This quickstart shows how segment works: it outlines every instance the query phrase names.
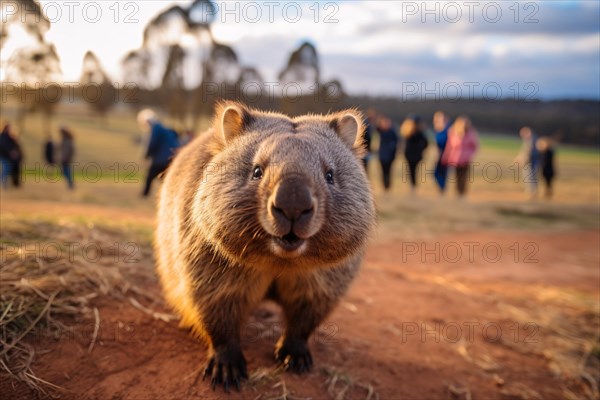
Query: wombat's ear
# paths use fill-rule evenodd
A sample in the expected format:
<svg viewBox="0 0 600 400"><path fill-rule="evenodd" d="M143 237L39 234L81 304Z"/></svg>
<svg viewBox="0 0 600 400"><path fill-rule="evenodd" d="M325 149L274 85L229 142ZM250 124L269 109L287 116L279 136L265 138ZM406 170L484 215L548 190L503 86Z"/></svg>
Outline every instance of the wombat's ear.
<svg viewBox="0 0 600 400"><path fill-rule="evenodd" d="M364 132L363 119L360 113L355 110L349 110L336 114L330 122L330 127L335 130L342 141L351 149L358 150L363 147L363 138Z"/></svg>
<svg viewBox="0 0 600 400"><path fill-rule="evenodd" d="M226 145L244 132L252 121L252 117L249 110L237 103L226 103L221 106L217 113L217 120L219 123L221 134Z"/></svg>

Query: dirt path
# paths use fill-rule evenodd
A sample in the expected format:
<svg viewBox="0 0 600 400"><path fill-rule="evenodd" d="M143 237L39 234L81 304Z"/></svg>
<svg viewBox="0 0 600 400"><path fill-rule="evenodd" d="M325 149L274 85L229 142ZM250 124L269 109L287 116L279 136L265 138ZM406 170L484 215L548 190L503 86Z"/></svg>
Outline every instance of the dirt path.
<svg viewBox="0 0 600 400"><path fill-rule="evenodd" d="M599 233L591 231L537 235L511 232L493 233L476 232L444 236L432 240L372 245L369 249L362 274L344 300L311 340L315 368L310 374L301 377L276 371L271 351L281 331L281 314L275 305L266 303L252 316L243 334L243 345L251 377L240 393L232 392L230 399L365 398L400 399L465 398L481 399L497 398L506 399L564 398L570 391L581 397L591 390L575 366L598 331ZM97 302L102 326L92 350L88 353L94 325L93 321L70 321L56 339L38 338L35 344L40 351L33 369L41 378L65 388L64 399L147 399L222 398L222 389L213 392L197 375L205 359L205 348L173 322L164 322L135 307L126 298L121 301L102 299ZM143 300L144 306L163 312L169 312L162 305L159 288L151 274L146 282L135 282L145 288L148 298ZM18 387L11 398L29 398L30 392ZM139 267L151 270L151 260L145 259ZM597 357L587 361L597 368ZM456 259L459 247L463 258ZM533 248L526 247L530 242L538 246ZM498 248L502 254L496 261ZM515 242L520 251L516 256Z"/></svg>

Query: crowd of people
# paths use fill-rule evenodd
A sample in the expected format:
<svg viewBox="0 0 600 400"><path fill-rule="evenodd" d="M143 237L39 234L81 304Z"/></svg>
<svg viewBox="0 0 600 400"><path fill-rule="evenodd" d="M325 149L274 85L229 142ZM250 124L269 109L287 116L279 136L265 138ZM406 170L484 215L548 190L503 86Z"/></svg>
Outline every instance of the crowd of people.
<svg viewBox="0 0 600 400"><path fill-rule="evenodd" d="M366 170L371 159L377 154L381 168L381 173L384 190L390 191L394 167L398 152L403 149L405 164L408 173L411 193L415 194L419 181L419 167L424 158L424 153L429 145L426 132L427 128L419 115L409 114L397 128L390 117L369 109L366 114L364 138L367 155L362 159ZM441 195L446 192L449 172L454 171L458 197L465 197L472 172L472 162L479 148L478 133L468 116L461 115L452 120L444 111L438 111L433 116L432 124L434 141L437 148L435 168L432 175ZM526 171L524 179L533 198L537 193L538 176L540 172L546 184L546 197L552 197L552 183L555 175L554 160L554 142L548 137L539 138L529 127L523 127L520 132L523 143L522 148L515 161ZM375 154L372 148L374 136L378 135L378 147Z"/></svg>
<svg viewBox="0 0 600 400"><path fill-rule="evenodd" d="M166 127L160 122L152 110L147 109L139 113L138 120L143 131L149 131L149 139L145 154L145 159L150 160L142 193L142 197L147 197L150 192L152 182L167 168L178 147L189 142L193 137L192 132L187 132L180 138L174 130ZM63 126L58 130L61 137L60 143L54 142L51 133L47 134L43 144L43 159L47 166L55 166L59 168L70 190L75 189L74 172L75 142L73 133L68 127ZM22 165L24 157L21 141L18 135L10 124L6 124L0 134L0 157L1 169L0 176L2 189L7 189L10 181L15 188L20 187L22 182Z"/></svg>
<svg viewBox="0 0 600 400"><path fill-rule="evenodd" d="M20 138L13 128L10 124L6 124L0 134L0 160L2 168L0 177L1 187L4 189L8 189L9 179L13 186L17 188L21 186L22 174L22 164L24 160L24 155ZM59 130L62 139L58 145L53 142L51 133L47 135L43 146L43 158L47 165L55 165L59 167L69 189L74 189L74 185L73 162L75 154L75 147L73 134L69 128L62 126Z"/></svg>
<svg viewBox="0 0 600 400"><path fill-rule="evenodd" d="M429 145L426 124L419 115L409 114L398 127L390 117L369 109L366 114L364 140L367 151L363 161L366 170L370 161L376 157L379 161L383 186L388 192L391 188L398 153L403 154L409 179L411 193L415 194L420 181L419 169L424 159L424 154ZM453 171L455 178L457 195L461 197L466 195L472 169L472 162L479 148L478 133L467 116L461 115L452 120L444 111L438 111L433 116L432 124L433 136L437 150L435 167L432 177L441 195L446 193L449 173ZM164 125L152 110L147 109L138 113L138 122L142 131L150 133L144 157L149 161L142 192L144 198L150 194L152 182L167 168L178 148L192 140L194 135L191 131L179 136L176 131ZM547 197L552 196L555 173L554 160L554 143L550 138L537 136L530 127L523 127L520 131L522 146L515 162L521 166L524 172L523 180L529 193L533 198L537 193L540 173L545 183ZM21 167L24 157L20 141L10 124L6 124L0 135L1 187L6 190L10 180L15 188L21 185ZM70 129L64 126L59 129L61 143L53 143L52 134L47 135L43 150L44 159L47 164L58 166L70 190L75 188L73 166L75 151L74 136ZM379 137L377 151L372 149L375 136Z"/></svg>

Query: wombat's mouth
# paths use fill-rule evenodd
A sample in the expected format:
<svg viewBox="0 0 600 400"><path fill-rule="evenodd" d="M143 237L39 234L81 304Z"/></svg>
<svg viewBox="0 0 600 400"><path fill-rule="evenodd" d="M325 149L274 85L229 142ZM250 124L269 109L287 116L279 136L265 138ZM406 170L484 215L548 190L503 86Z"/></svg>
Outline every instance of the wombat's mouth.
<svg viewBox="0 0 600 400"><path fill-rule="evenodd" d="M281 237L274 237L276 242L282 249L286 251L291 252L298 250L302 245L305 241L292 232L291 232Z"/></svg>

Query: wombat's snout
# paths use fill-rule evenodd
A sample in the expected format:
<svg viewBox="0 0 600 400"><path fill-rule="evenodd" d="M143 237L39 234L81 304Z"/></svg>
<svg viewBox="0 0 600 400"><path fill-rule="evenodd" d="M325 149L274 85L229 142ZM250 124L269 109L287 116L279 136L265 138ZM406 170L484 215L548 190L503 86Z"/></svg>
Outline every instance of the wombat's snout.
<svg viewBox="0 0 600 400"><path fill-rule="evenodd" d="M274 187L266 203L265 212L261 221L263 228L273 237L272 250L276 255L286 258L300 257L310 245L310 238L320 230L324 221L324 214L311 180L301 175L289 175L281 178Z"/></svg>
<svg viewBox="0 0 600 400"><path fill-rule="evenodd" d="M316 204L310 188L301 177L291 177L283 180L278 184L270 200L269 209L278 231L285 235L289 233L293 233L301 238L308 236L309 226L312 219L315 213Z"/></svg>

